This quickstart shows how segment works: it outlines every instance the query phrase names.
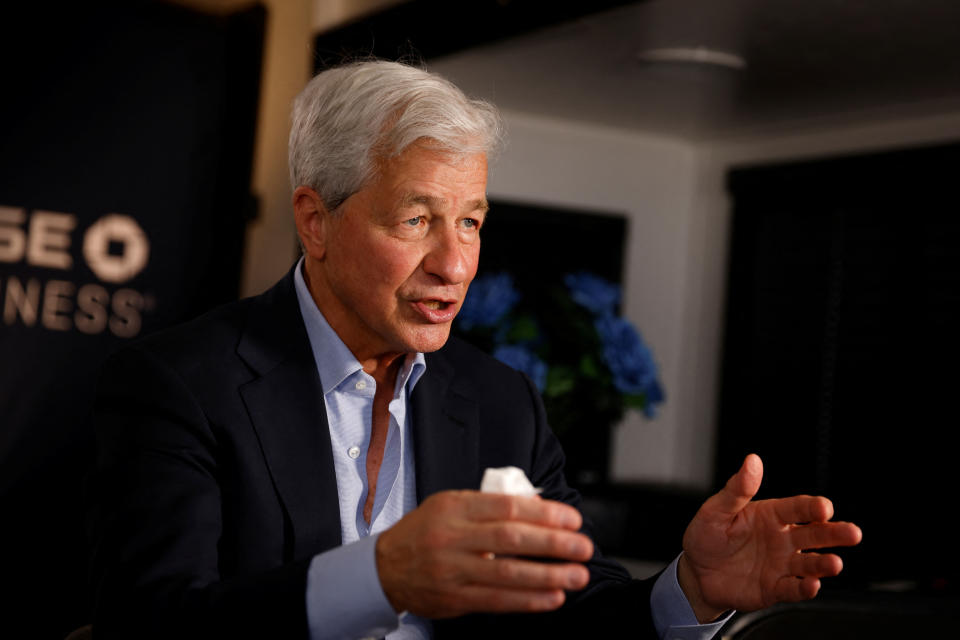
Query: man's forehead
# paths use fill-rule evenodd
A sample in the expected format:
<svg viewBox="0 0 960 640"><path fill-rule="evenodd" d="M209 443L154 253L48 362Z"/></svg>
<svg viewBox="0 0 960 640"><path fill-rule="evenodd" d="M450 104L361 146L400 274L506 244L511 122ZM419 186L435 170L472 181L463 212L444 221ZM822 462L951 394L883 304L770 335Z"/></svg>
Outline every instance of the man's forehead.
<svg viewBox="0 0 960 640"><path fill-rule="evenodd" d="M398 153L383 157L378 162L382 170L389 170L390 166L404 165L413 162L426 160L443 164L455 169L466 170L472 169L479 165L486 169L487 163L487 155L482 151L462 152L438 145L428 139L419 139L406 147Z"/></svg>
<svg viewBox="0 0 960 640"><path fill-rule="evenodd" d="M433 208L440 209L448 207L450 203L448 199L444 197L416 191L406 191L401 198L401 207L425 206L429 208ZM489 210L489 203L485 197L468 200L462 209L480 213L484 213Z"/></svg>
<svg viewBox="0 0 960 640"><path fill-rule="evenodd" d="M373 186L376 190L386 190L394 202L404 207L423 206L438 210L453 207L460 211L485 212L489 207L486 197L487 173L487 156L481 152L464 154L451 152L427 143L418 142L409 146L401 153L382 162Z"/></svg>

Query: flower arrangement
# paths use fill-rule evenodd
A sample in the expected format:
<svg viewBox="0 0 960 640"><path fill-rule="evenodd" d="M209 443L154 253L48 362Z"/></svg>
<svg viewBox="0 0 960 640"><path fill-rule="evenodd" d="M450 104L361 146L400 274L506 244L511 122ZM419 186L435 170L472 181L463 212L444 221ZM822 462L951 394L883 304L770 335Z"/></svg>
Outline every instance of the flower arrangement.
<svg viewBox="0 0 960 640"><path fill-rule="evenodd" d="M621 295L619 286L588 272L570 273L554 286L532 286L522 295L510 273L501 272L478 277L471 285L457 320L457 333L507 364L527 374L541 392L551 426L561 439L573 431L613 426L629 407L639 409L649 418L654 416L656 408L664 399L652 353L632 324L617 314Z"/></svg>

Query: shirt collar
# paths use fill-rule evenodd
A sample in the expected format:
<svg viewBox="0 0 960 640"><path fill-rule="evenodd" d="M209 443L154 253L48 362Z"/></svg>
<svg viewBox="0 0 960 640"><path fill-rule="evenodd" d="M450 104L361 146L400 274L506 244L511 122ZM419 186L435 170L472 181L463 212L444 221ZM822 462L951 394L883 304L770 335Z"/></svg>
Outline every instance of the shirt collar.
<svg viewBox="0 0 960 640"><path fill-rule="evenodd" d="M319 375L324 396L338 387L342 382L363 369L361 364L330 326L312 298L302 273L304 260L302 256L296 265L294 277L296 293L301 314L303 318ZM426 369L424 353L418 352L413 354L408 354L398 375L398 387L406 386L407 393L410 393Z"/></svg>

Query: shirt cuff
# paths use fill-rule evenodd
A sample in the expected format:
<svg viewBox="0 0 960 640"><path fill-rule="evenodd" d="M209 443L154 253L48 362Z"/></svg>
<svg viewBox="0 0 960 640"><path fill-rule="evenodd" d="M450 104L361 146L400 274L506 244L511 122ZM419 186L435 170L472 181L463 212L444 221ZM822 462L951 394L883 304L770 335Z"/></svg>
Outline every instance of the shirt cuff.
<svg viewBox="0 0 960 640"><path fill-rule="evenodd" d="M382 589L376 568L375 546L379 533L314 556L308 569L306 595L307 620L311 640L341 639L365 637L382 637L399 626L399 616L389 603Z"/></svg>
<svg viewBox="0 0 960 640"><path fill-rule="evenodd" d="M650 601L653 620L658 636L662 640L710 640L730 618L734 614L733 610L717 621L705 624L699 623L692 608L678 583L677 572L678 556L658 577L652 589Z"/></svg>

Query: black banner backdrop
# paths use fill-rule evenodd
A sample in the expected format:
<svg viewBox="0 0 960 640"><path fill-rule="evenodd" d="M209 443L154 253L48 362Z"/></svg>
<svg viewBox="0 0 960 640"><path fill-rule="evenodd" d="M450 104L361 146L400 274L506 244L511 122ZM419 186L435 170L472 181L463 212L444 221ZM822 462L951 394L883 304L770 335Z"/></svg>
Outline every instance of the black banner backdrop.
<svg viewBox="0 0 960 640"><path fill-rule="evenodd" d="M1 9L0 98L0 582L4 595L0 624L11 637L61 638L71 629L89 621L82 501L84 475L92 455L92 436L86 423L100 364L113 349L138 336L188 318L237 295L244 227L254 210L250 180L265 12L259 7L222 19L164 3L126 2L43 3L42 9Z"/></svg>

